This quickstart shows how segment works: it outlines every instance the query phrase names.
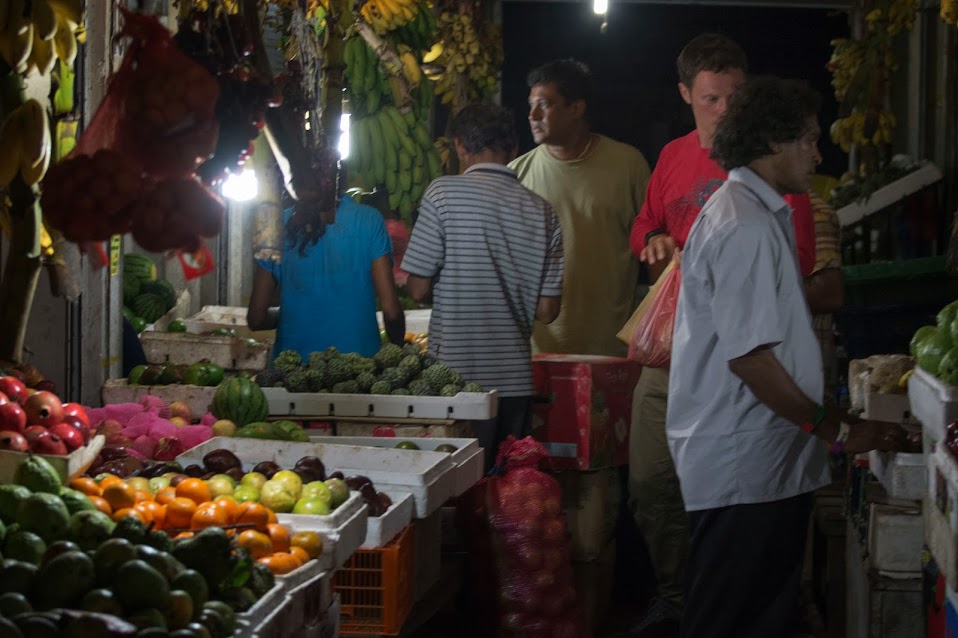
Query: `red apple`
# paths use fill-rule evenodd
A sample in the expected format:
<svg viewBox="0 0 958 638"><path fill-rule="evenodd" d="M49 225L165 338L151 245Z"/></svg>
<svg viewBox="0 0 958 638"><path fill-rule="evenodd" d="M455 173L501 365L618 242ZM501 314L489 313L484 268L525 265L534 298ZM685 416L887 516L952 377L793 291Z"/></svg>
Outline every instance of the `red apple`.
<svg viewBox="0 0 958 638"><path fill-rule="evenodd" d="M0 405L5 404L9 402L9 397L8 399L7 395L2 392L0 392Z"/></svg>
<svg viewBox="0 0 958 638"><path fill-rule="evenodd" d="M27 452L29 449L29 444L23 435L18 432L10 431L0 431L0 450L7 450L19 452Z"/></svg>
<svg viewBox="0 0 958 638"><path fill-rule="evenodd" d="M25 400L27 392L27 386L17 378L10 376L0 377L0 392L2 392L13 402L21 403Z"/></svg>
<svg viewBox="0 0 958 638"><path fill-rule="evenodd" d="M19 404L12 402L8 402L0 405L0 430L11 431L23 433L26 428L27 420L26 414L24 410Z"/></svg>
<svg viewBox="0 0 958 638"><path fill-rule="evenodd" d="M78 415L64 415L63 421L62 423L73 427L80 431L84 439L84 443L88 443L92 436L91 428L88 425L81 421Z"/></svg>
<svg viewBox="0 0 958 638"><path fill-rule="evenodd" d="M77 403L71 403L64 403L62 406L64 418L68 416L74 416L89 428L89 418L84 407Z"/></svg>
<svg viewBox="0 0 958 638"><path fill-rule="evenodd" d="M62 422L63 416L63 411L62 404L57 396L49 392L44 391L40 391L29 397L24 404L24 408L27 414L27 419L30 424L43 425L49 427Z"/></svg>
<svg viewBox="0 0 958 638"><path fill-rule="evenodd" d="M83 434L79 429L71 425L65 423L61 423L51 427L49 431L63 440L69 452L71 452L83 446L85 441Z"/></svg>
<svg viewBox="0 0 958 638"><path fill-rule="evenodd" d="M68 454L68 448L62 439L58 436L49 431L47 431L38 435L31 445L31 451L38 454L55 455L62 456Z"/></svg>
<svg viewBox="0 0 958 638"><path fill-rule="evenodd" d="M26 427L23 433L27 440L32 445L37 438L48 431L46 427L38 425L31 425L28 427Z"/></svg>

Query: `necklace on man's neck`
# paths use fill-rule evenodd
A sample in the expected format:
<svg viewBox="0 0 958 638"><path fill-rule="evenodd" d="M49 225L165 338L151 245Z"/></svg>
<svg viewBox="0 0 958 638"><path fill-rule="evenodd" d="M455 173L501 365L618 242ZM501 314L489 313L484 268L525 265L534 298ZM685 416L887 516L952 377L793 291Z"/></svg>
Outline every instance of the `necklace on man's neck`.
<svg viewBox="0 0 958 638"><path fill-rule="evenodd" d="M577 161L585 157L590 150L594 139L593 135L590 132L588 141L584 149L573 161Z"/></svg>

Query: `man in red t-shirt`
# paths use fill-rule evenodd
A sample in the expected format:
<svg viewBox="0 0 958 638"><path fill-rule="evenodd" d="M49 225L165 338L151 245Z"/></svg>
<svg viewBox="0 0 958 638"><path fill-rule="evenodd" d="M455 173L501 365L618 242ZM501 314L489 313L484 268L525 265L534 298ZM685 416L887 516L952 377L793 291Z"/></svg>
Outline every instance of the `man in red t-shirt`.
<svg viewBox="0 0 958 638"><path fill-rule="evenodd" d="M651 281L657 279L677 249L682 249L692 226L706 201L724 182L728 175L709 155L716 126L727 109L729 99L746 79L747 61L742 47L723 35L703 34L690 41L677 58L680 96L692 109L696 125L692 132L667 144L662 151L649 181L645 201L635 221L630 238L631 251L648 264ZM668 368L644 368L634 393L630 445L629 493L631 510L648 547L660 590L635 634L641 637L648 630L660 635L676 631L683 601L684 573L689 543L687 516L666 439L665 428L669 375ZM801 273L808 278L815 266L815 228L811 203L807 194L785 198L792 207L798 258ZM827 285L807 286L807 299L814 312L830 292Z"/></svg>

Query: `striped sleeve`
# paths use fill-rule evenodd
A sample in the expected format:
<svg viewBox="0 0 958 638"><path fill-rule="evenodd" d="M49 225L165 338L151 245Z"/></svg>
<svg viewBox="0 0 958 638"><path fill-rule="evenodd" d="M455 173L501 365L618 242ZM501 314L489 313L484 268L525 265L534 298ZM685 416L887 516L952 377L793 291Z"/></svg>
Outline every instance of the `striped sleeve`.
<svg viewBox="0 0 958 638"><path fill-rule="evenodd" d="M411 275L430 278L436 276L443 266L445 254L444 234L439 216L438 208L432 199L433 192L427 192L420 202L418 218L414 226L401 268Z"/></svg>
<svg viewBox="0 0 958 638"><path fill-rule="evenodd" d="M540 296L551 297L561 296L562 292L564 264L562 231L553 207L548 206L547 210L552 231L546 256L543 274L543 283Z"/></svg>

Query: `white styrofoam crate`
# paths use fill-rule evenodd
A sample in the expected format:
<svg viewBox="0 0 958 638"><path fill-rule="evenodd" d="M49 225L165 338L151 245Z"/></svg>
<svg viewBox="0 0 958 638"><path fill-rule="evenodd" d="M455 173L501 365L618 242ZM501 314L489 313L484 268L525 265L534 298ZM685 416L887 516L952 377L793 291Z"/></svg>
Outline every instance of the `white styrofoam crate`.
<svg viewBox="0 0 958 638"><path fill-rule="evenodd" d="M871 472L885 488L889 495L895 498L913 500L921 500L928 493L927 476L927 462L924 454L916 453L891 453L874 450L869 453L869 467Z"/></svg>
<svg viewBox="0 0 958 638"><path fill-rule="evenodd" d="M113 404L138 402L143 396L150 395L163 399L166 403L181 402L187 404L194 416L198 418L210 410L210 406L217 389L216 387L190 385L186 384L154 385L129 385L125 379L108 379L101 388L101 398L104 405Z"/></svg>
<svg viewBox="0 0 958 638"><path fill-rule="evenodd" d="M270 416L292 415L316 417L354 417L392 419L414 419L485 420L495 418L498 410L498 396L496 390L480 393L460 393L453 397L373 395L320 393L292 393L283 388L262 388L268 402Z"/></svg>
<svg viewBox="0 0 958 638"><path fill-rule="evenodd" d="M233 637L240 638L280 638L277 627L282 614L277 615L273 612L285 610L288 603L285 584L277 580L276 584L251 607L246 612L236 613L237 625L237 630Z"/></svg>
<svg viewBox="0 0 958 638"><path fill-rule="evenodd" d="M244 338L229 336L204 336L188 333L144 332L140 339L146 359L150 364L164 364L189 365L205 360L229 370L263 370L269 365L270 344L259 342L253 344L246 342Z"/></svg>
<svg viewBox="0 0 958 638"><path fill-rule="evenodd" d="M912 574L921 571L920 557L923 545L924 533L924 525L920 506L908 508L883 504L872 504L870 508L869 535L869 559L872 566L881 572L895 572Z"/></svg>
<svg viewBox="0 0 958 638"><path fill-rule="evenodd" d="M929 458L928 479L928 494L932 501L946 518L953 533L958 533L958 462L947 449L943 442L938 442L933 453Z"/></svg>
<svg viewBox="0 0 958 638"><path fill-rule="evenodd" d="M315 531L323 537L323 553L317 560L324 570L335 570L342 566L362 544L366 536L368 520L368 509L358 492L350 492L350 498L332 513L340 515L340 522L335 526L330 526L331 522L327 516L319 516L288 514L277 514L278 521L294 532L301 531Z"/></svg>
<svg viewBox="0 0 958 638"><path fill-rule="evenodd" d="M416 437L411 439L403 437L381 437L337 436L331 439L325 437L321 442L329 444L340 444L387 448L395 448L400 441L410 440L422 450L433 451L438 447L445 444L457 447L454 452L449 453L456 466L455 473L455 486L451 495L455 497L464 493L482 477L484 466L484 450L479 445L477 439L465 438ZM321 438L311 436L311 440Z"/></svg>
<svg viewBox="0 0 958 638"><path fill-rule="evenodd" d="M414 501L411 494L398 494L391 507L380 517L368 516L367 529L365 539L361 546L363 548L374 548L383 547L399 534L411 522L414 509Z"/></svg>
<svg viewBox="0 0 958 638"><path fill-rule="evenodd" d="M51 464L65 486L73 478L85 472L93 463L104 446L105 438L101 435L96 435L90 439L89 443L69 454L63 456L47 455L39 455ZM7 450L0 450L0 484L13 483L18 468L32 454Z"/></svg>
<svg viewBox="0 0 958 638"><path fill-rule="evenodd" d="M931 430L936 440L943 440L946 426L958 418L958 387L949 386L916 365L908 383L908 394L912 413L925 427Z"/></svg>

